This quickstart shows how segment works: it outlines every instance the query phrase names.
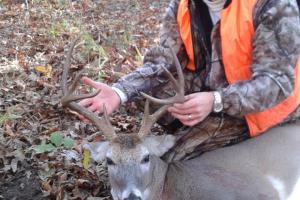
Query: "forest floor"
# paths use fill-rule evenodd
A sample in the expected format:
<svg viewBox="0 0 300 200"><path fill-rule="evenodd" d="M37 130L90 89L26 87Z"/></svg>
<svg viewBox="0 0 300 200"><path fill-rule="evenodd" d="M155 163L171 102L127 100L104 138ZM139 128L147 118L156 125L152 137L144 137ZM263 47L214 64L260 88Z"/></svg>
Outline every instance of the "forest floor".
<svg viewBox="0 0 300 200"><path fill-rule="evenodd" d="M83 162L82 143L101 140L102 134L92 125L84 123L61 106L60 101L62 94L60 83L63 65L70 44L77 36L82 35L81 43L76 46L73 56L72 71L76 72L85 69L85 74L93 79L110 84L141 65L144 53L152 46L158 42L158 32L161 18L168 2L167 0L81 0L76 1L66 0L31 0L27 6L24 0L0 0L0 199L10 200L69 199L80 199L99 200L110 199L108 182L105 168L101 163L97 165L92 162L88 165ZM137 110L135 105L131 103L123 107L110 118L117 131L130 132L138 127L141 114Z"/></svg>

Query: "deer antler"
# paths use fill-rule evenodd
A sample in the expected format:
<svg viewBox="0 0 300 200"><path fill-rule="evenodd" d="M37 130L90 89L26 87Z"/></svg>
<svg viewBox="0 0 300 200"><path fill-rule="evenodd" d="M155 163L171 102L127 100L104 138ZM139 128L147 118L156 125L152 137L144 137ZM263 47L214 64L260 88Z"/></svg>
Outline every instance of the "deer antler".
<svg viewBox="0 0 300 200"><path fill-rule="evenodd" d="M79 36L77 39L73 41L68 52L64 66L64 68L62 76L62 81L61 83L63 91L63 96L61 100L62 105L71 109L82 115L88 119L100 130L104 133L105 137L109 140L111 140L116 137L116 134L109 120L105 106L105 104L103 107L104 113L102 118L100 118L95 114L77 103L75 101L96 96L100 93L100 89L92 93L88 94L84 94L78 95L74 94L74 92L78 84L79 80L81 77L82 72L81 72L75 76L73 83L69 87L67 83L68 76L71 64L71 60L73 51L75 46L79 40L80 38Z"/></svg>
<svg viewBox="0 0 300 200"><path fill-rule="evenodd" d="M167 99L161 99L155 98L144 93L140 93L147 99L146 102L144 112L145 112L141 127L139 132L138 135L142 138L149 134L152 126L167 110L167 109L171 104L176 103L183 102L184 100L184 78L182 68L178 59L174 51L168 43L168 46L171 51L175 64L178 76L178 80L176 80L169 70L164 67L162 67L164 71L165 72L175 88L176 93L177 92L175 96ZM154 113L150 115L149 112L149 101L151 101L155 103L163 105L163 106Z"/></svg>
<svg viewBox="0 0 300 200"><path fill-rule="evenodd" d="M184 78L182 68L178 59L174 51L168 43L168 46L170 50L174 60L177 72L178 78L178 80L176 80L169 70L162 66L162 68L169 78L174 86L176 91L177 92L175 96L167 99L159 99L148 95L144 93L140 93L146 98L155 103L163 105L168 105L177 102L183 102L184 100Z"/></svg>

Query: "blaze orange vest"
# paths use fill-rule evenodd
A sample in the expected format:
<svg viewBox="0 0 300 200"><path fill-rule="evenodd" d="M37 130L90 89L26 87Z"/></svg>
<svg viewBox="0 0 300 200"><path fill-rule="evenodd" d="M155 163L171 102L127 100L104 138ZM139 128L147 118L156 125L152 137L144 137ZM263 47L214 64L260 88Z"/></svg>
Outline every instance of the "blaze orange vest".
<svg viewBox="0 0 300 200"><path fill-rule="evenodd" d="M250 80L252 75L251 67L252 63L252 40L255 32L253 22L253 10L257 0L232 0L231 4L221 12L221 26L222 56L227 80L229 84L233 84L238 81L246 80ZM252 113L245 116L249 128L250 134L252 137L256 136L281 122L300 105L300 56L295 71L296 78L294 90L290 97L289 97L279 104L262 112ZM181 36L189 58L189 62L187 66L188 69L195 71L194 56L192 40L190 16L188 6L188 0L181 0L178 11L177 19Z"/></svg>

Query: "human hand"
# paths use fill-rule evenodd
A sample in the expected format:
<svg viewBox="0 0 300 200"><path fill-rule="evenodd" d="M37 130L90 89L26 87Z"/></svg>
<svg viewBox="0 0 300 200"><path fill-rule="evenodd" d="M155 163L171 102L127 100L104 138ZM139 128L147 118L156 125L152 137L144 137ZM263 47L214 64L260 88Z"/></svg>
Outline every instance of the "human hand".
<svg viewBox="0 0 300 200"><path fill-rule="evenodd" d="M99 94L94 97L85 99L80 101L79 104L80 105L86 108L90 111L97 114L102 113L103 113L103 106L104 104L108 115L110 114L120 106L121 100L118 94L109 86L105 84L100 82L96 82L92 80L87 77L84 77L81 79L83 83L92 87L97 90L101 90ZM85 120L86 119L82 116L79 117L83 120Z"/></svg>
<svg viewBox="0 0 300 200"><path fill-rule="evenodd" d="M212 112L214 99L213 93L209 92L197 92L199 93L195 93L185 96L186 99L184 103L177 103L172 106L168 108L168 110L172 115L173 116L181 121L184 125L189 126L193 126L202 121Z"/></svg>

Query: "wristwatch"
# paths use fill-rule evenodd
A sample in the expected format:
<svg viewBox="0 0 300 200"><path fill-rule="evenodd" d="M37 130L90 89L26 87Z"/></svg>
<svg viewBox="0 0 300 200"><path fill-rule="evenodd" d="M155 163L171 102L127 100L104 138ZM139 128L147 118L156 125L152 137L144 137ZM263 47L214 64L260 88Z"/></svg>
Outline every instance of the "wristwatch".
<svg viewBox="0 0 300 200"><path fill-rule="evenodd" d="M213 112L218 113L222 111L223 109L223 105L221 95L218 91L214 91L213 93L214 99L213 108Z"/></svg>

